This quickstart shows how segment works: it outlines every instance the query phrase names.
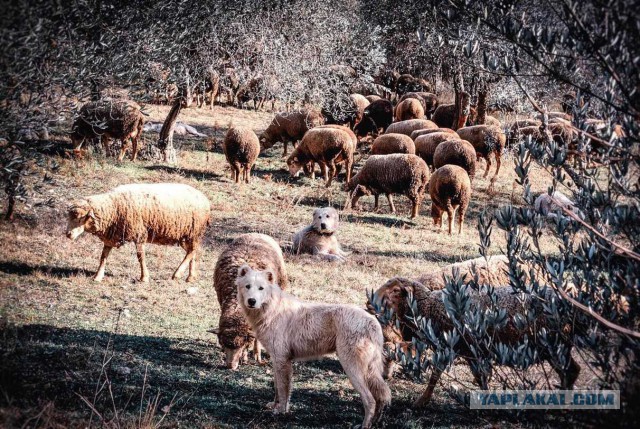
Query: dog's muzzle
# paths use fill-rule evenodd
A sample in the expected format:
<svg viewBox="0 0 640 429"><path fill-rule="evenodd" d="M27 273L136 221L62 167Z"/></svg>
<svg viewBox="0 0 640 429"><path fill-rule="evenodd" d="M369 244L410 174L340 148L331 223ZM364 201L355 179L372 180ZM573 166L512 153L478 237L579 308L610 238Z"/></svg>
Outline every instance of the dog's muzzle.
<svg viewBox="0 0 640 429"><path fill-rule="evenodd" d="M249 298L247 301L248 307L251 308L255 308L256 300L252 298Z"/></svg>

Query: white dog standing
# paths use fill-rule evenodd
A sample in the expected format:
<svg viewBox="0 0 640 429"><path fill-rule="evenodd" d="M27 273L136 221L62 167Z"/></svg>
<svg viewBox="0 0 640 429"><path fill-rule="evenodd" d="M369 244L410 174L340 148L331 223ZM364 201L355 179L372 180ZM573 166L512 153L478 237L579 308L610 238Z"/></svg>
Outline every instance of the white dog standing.
<svg viewBox="0 0 640 429"><path fill-rule="evenodd" d="M336 235L339 222L339 216L337 211L333 207L316 208L313 213L313 220L311 224L296 233L293 238L293 250L295 254L309 253L330 261L343 262L347 253L343 252L337 239Z"/></svg>
<svg viewBox="0 0 640 429"><path fill-rule="evenodd" d="M383 337L380 325L375 318L364 310L355 306L310 303L301 301L283 291L273 282L274 276L270 271L256 271L246 264L239 268L236 283L238 290L238 300L255 335L271 356L275 382L275 402L269 405L275 413L288 413L292 382L292 361L314 359L335 352L352 384L361 396L365 411L362 427L367 428L379 420L385 407L391 402L390 390L383 379Z"/></svg>

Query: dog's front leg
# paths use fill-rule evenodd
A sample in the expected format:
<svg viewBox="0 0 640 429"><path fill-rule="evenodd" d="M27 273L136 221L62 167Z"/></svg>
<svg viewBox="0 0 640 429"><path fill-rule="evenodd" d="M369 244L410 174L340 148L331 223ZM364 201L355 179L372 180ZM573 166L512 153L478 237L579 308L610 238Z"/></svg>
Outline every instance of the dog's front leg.
<svg viewBox="0 0 640 429"><path fill-rule="evenodd" d="M276 403L273 410L275 414L287 413L289 410L289 402L291 393L292 381L292 361L289 359L283 358L285 359L274 359L274 363L273 367L276 384L276 394L277 396Z"/></svg>

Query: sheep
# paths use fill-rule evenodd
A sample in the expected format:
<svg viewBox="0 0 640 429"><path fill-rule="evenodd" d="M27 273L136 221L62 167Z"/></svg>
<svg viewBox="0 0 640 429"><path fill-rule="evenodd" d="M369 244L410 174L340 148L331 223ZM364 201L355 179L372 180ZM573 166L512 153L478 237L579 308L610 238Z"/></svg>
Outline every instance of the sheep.
<svg viewBox="0 0 640 429"><path fill-rule="evenodd" d="M381 135L375 139L371 147L370 155L385 155L395 153L399 153L416 154L416 149L415 144L411 138L403 134L397 134L394 133L388 134Z"/></svg>
<svg viewBox="0 0 640 429"><path fill-rule="evenodd" d="M431 290L420 283L405 278L397 277L389 280L376 291L376 295L382 304L393 311L393 316L383 331L387 345L389 339L395 343L401 337L406 342L419 335L414 325L408 322L411 312L407 298L411 293L417 304L418 314L430 322L435 334L450 331L454 328L444 304L444 290ZM543 303L541 299L533 299L527 296L524 305L519 295L513 293L512 288L493 284L499 307L506 310L508 320L504 326L491 332L495 342L510 345L520 344L526 335L529 339L537 337L537 333L541 328L554 329L543 315ZM562 389L571 389L578 377L581 368L571 355L572 343L565 342L564 362L567 362L566 373L560 362L547 355L539 356L538 362L547 360L560 376ZM489 379L483 379L482 374L474 369L474 356L469 347L470 340L460 339L455 346L456 354L467 361L477 383L486 390ZM440 369L434 368L425 392L414 403L415 407L423 406L429 402L442 373ZM470 289L471 307L478 309L488 308L491 304L487 293ZM540 316L522 329L520 325L523 321L521 310L523 306L535 308ZM553 292L548 289L543 299L548 302L552 297ZM386 375L391 375L394 366L387 362Z"/></svg>
<svg viewBox="0 0 640 429"><path fill-rule="evenodd" d="M438 270L423 274L414 279L415 280L431 290L439 290L445 288L445 281L444 276L453 276L454 269L459 271L461 276L466 276L465 283L473 279L472 268L475 268L478 278L480 284L505 285L509 285L508 265L509 261L507 255L495 255L488 258L480 257L448 265Z"/></svg>
<svg viewBox="0 0 640 429"><path fill-rule="evenodd" d="M471 186L468 174L463 168L456 165L447 164L437 169L431 176L429 186L429 191L432 202L432 216L435 226L441 228L442 224L442 215L445 210L448 216L448 230L450 236L452 233L453 221L456 210L458 213L458 233L462 234L464 218L471 196Z"/></svg>
<svg viewBox="0 0 640 429"><path fill-rule="evenodd" d="M471 143L465 140L448 140L440 143L436 148L433 157L433 165L435 169L439 168L445 165L450 164L457 165L463 168L468 173L470 181L472 182L475 175L476 167L476 152Z"/></svg>
<svg viewBox="0 0 640 429"><path fill-rule="evenodd" d="M251 129L243 127L230 127L226 135L223 144L223 151L232 171L231 176L235 183L239 183L241 170L242 170L242 178L246 183L250 182L251 169L259 155L260 149L260 144L257 136Z"/></svg>
<svg viewBox="0 0 640 429"><path fill-rule="evenodd" d="M441 142L449 140L458 140L460 139L457 133L439 132L426 134L417 137L414 142L415 144L415 153L425 161L429 167L433 167L433 156L437 147Z"/></svg>
<svg viewBox="0 0 640 429"><path fill-rule="evenodd" d="M549 120L559 118L567 121L571 121L573 117L569 114L564 112L551 111L553 112L546 112L547 117ZM543 120L544 114L542 113L538 113L534 118L541 121Z"/></svg>
<svg viewBox="0 0 640 429"><path fill-rule="evenodd" d="M449 128L435 128L433 129L425 129L413 131L411 134L411 138L415 141L419 136L434 133L441 133L439 132L453 134L457 137L457 132Z"/></svg>
<svg viewBox="0 0 640 429"><path fill-rule="evenodd" d="M312 223L295 234L293 238L293 251L297 254L307 253L319 256L326 260L334 262L343 262L347 254L343 252L338 241L336 234L339 222L339 216L337 211L332 207L314 209Z"/></svg>
<svg viewBox="0 0 640 429"><path fill-rule="evenodd" d="M369 102L365 97L360 94L352 94L347 98L342 98L330 101L322 108L321 112L324 117L327 124L339 124L341 125L348 124L351 129L363 118L364 111L369 104Z"/></svg>
<svg viewBox="0 0 640 429"><path fill-rule="evenodd" d="M283 157L287 155L288 142L292 142L295 148L296 143L301 140L306 132L316 126L324 124L324 119L318 111L303 109L295 112L284 112L278 113L264 132L259 137L262 150L272 147L277 142L282 141L284 145Z"/></svg>
<svg viewBox="0 0 640 429"><path fill-rule="evenodd" d="M383 99L380 96L376 95L368 95L365 97L369 102L370 104L374 102Z"/></svg>
<svg viewBox="0 0 640 429"><path fill-rule="evenodd" d="M520 138L524 137L531 136L532 139L540 144L546 144L546 142L553 140L551 135L547 130L546 132L539 126L529 126L515 129L508 134L507 141L510 146L514 145L518 142Z"/></svg>
<svg viewBox="0 0 640 429"><path fill-rule="evenodd" d="M408 154L392 154L390 155L373 155L369 157L360 171L347 183L347 190L351 196L351 205L354 209L360 196L373 194L375 198L375 211L379 206L379 194L386 194L391 208L391 212L395 214L395 208L391 194L398 193L406 195L412 202L411 218L415 218L418 214L419 208L428 184L429 170L425 162L416 155Z"/></svg>
<svg viewBox="0 0 640 429"><path fill-rule="evenodd" d="M396 85L396 91L399 95L403 95L409 92L415 92L428 91L431 89L431 85L424 79L415 77L409 74L403 74L398 77Z"/></svg>
<svg viewBox="0 0 640 429"><path fill-rule="evenodd" d="M506 143L508 147L514 146L518 142L520 135L533 135L536 133L529 127L534 127L539 128L542 123L540 121L533 119L524 119L522 120L517 120L511 123L507 128ZM526 128L528 130L522 130Z"/></svg>
<svg viewBox="0 0 640 429"><path fill-rule="evenodd" d="M488 115L486 115L484 124L487 125L501 127L502 125L500 121L496 118L492 116Z"/></svg>
<svg viewBox="0 0 640 429"><path fill-rule="evenodd" d="M288 278L281 248L273 238L267 235L255 233L239 235L221 254L216 263L214 274L214 286L221 311L218 328L210 331L218 336L218 340L225 352L225 363L227 368L236 370L242 358L246 358L246 351L253 345L255 359L261 363L260 346L254 337L237 301L237 289L235 282L239 268L246 264L257 270L268 270L274 274L276 283L283 289L288 288Z"/></svg>
<svg viewBox="0 0 640 429"><path fill-rule="evenodd" d="M394 133L404 134L411 137L412 132L417 130L428 129L433 129L438 128L436 124L430 120L422 119L412 119L410 120L401 121L393 123L386 129L385 134Z"/></svg>
<svg viewBox="0 0 640 429"><path fill-rule="evenodd" d="M356 108L355 123L351 124L351 128L361 120L363 116L365 109L369 106L370 102L363 95L359 94L351 94L349 97Z"/></svg>
<svg viewBox="0 0 640 429"><path fill-rule="evenodd" d="M424 112L424 114L427 119L431 119L431 117L438 106L438 100L436 95L428 92L410 92L405 94L400 98L399 103L409 98L414 98L421 102Z"/></svg>
<svg viewBox="0 0 640 429"><path fill-rule="evenodd" d="M487 165L484 177L488 177L487 176L491 167L490 154L495 154L497 166L494 178L498 175L500 169L502 152L506 144L506 136L501 128L488 125L478 125L474 126L466 127L457 130L459 136L464 140L468 141L472 144L476 151L478 159L483 158L487 161Z"/></svg>
<svg viewBox="0 0 640 429"><path fill-rule="evenodd" d="M131 139L132 147L131 160L135 162L138 152L138 138L142 132L145 120L139 105L131 100L105 99L86 103L79 111L78 116L74 121L70 137L76 154L80 155L80 150L85 140L100 137L106 155L110 154L110 138L119 139L123 142L118 160L122 161L126 152L128 139Z"/></svg>
<svg viewBox="0 0 640 429"><path fill-rule="evenodd" d="M118 248L129 241L135 243L141 270L140 282L149 282L149 272L146 265L145 252L145 243L168 245L179 244L187 253L180 265L173 274L172 279L178 279L189 264L188 283L197 279L196 263L201 241L210 222L211 203L204 194L188 185L172 183L160 183L158 184L132 184L120 186L107 193L90 196L72 203L68 211L67 237L74 240L84 232L88 232L97 236L104 244L99 267L94 279L98 283L104 278L107 257L113 247Z"/></svg>
<svg viewBox="0 0 640 429"><path fill-rule="evenodd" d="M395 117L396 121L400 121L412 119L422 119L424 116L424 109L420 101L416 99L412 98L408 98L398 103L395 110Z"/></svg>
<svg viewBox="0 0 640 429"><path fill-rule="evenodd" d="M470 104L471 97L469 93L465 92L460 92L460 100L462 113L462 117L458 118L458 124L454 124L456 117L456 104L447 104L439 105L435 110L431 119L434 122L440 127L448 127L454 129L456 129L464 126L469 118L473 116L473 113Z"/></svg>
<svg viewBox="0 0 640 429"><path fill-rule="evenodd" d="M354 127L354 131L358 137L364 137L370 133L377 135L381 128L383 133L393 121L393 106L390 100L382 99L373 102L364 110L362 120Z"/></svg>
<svg viewBox="0 0 640 429"><path fill-rule="evenodd" d="M565 146L571 149L574 149L575 144L574 144L578 137L578 133L570 122L558 121L549 121L548 125L548 129L552 136L554 141L560 145Z"/></svg>
<svg viewBox="0 0 640 429"><path fill-rule="evenodd" d="M558 212L562 212L562 209L572 210L577 215L581 214L580 210L575 205L575 203L562 193L559 191L554 191L551 197L548 193L543 193L536 198L534 205L535 211L545 216L550 219L556 218Z"/></svg>
<svg viewBox="0 0 640 429"><path fill-rule="evenodd" d="M336 175L336 163L345 163L347 182L351 179L351 170L353 163L353 159L355 148L351 135L343 130L334 128L320 128L310 130L306 133L301 142L294 150L287 160L287 164L291 175L295 177L304 166L312 162L317 162L320 166L326 182L326 187L330 187L334 176Z"/></svg>

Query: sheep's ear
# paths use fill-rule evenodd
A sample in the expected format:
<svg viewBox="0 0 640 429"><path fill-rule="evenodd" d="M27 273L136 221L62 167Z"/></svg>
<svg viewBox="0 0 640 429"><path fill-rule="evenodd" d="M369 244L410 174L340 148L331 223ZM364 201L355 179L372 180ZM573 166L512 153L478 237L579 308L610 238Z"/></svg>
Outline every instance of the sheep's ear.
<svg viewBox="0 0 640 429"><path fill-rule="evenodd" d="M251 269L250 265L244 264L238 270L237 276L240 277L244 277Z"/></svg>
<svg viewBox="0 0 640 429"><path fill-rule="evenodd" d="M95 213L94 212L92 208L88 213L87 216L88 217L94 220L96 219Z"/></svg>
<svg viewBox="0 0 640 429"><path fill-rule="evenodd" d="M275 277L272 271L268 270L267 270L263 273L265 273L265 276L269 283L272 284L274 283Z"/></svg>

